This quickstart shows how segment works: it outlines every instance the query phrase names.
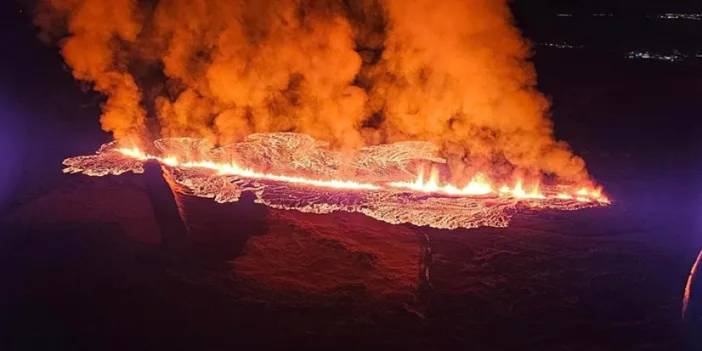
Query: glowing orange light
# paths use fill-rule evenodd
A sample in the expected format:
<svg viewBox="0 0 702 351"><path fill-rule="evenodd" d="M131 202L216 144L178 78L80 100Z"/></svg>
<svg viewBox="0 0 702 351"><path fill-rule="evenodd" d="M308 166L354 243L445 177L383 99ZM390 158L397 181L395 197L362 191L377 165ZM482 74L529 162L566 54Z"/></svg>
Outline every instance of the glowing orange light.
<svg viewBox="0 0 702 351"><path fill-rule="evenodd" d="M171 155L161 157L148 154L138 148L116 148L122 155L142 161L155 160L169 167L191 169L204 169L211 170L221 175L229 175L306 185L320 187L354 190L402 189L417 192L442 194L454 196L483 196L490 195L532 200L545 199L558 199L566 201L573 200L584 202L610 203L608 198L602 194L602 188L590 189L583 187L572 193L562 192L546 195L540 191L540 182L535 182L526 190L522 179L517 179L513 187L504 184L497 190L489 178L482 173L476 173L467 184L461 187L448 183L443 183L440 179L439 169L431 167L428 178L425 178L425 169L420 169L414 181L403 181L380 184L368 183L337 179L321 179L266 173L242 167L234 163L220 163L208 160L194 161L180 161L177 156Z"/></svg>
<svg viewBox="0 0 702 351"><path fill-rule="evenodd" d="M419 192L436 193L459 196L484 195L493 193L493 188L491 184L484 175L479 173L474 176L471 181L461 188L452 184L441 184L439 178L439 173L436 168L432 168L428 180L424 181L424 170L420 169L416 178L413 182L391 182L387 184L391 187L408 189Z"/></svg>
<svg viewBox="0 0 702 351"><path fill-rule="evenodd" d="M253 170L240 167L234 163L228 164L218 163L210 161L197 161L181 162L174 156L160 157L147 154L135 148L121 148L116 150L126 156L144 160L155 160L171 167L186 168L199 168L212 170L222 175L235 175L249 178L262 179L315 186L319 187L340 188L354 190L374 190L381 189L381 187L373 184L342 180L326 180L314 179L292 176L278 175L253 171Z"/></svg>

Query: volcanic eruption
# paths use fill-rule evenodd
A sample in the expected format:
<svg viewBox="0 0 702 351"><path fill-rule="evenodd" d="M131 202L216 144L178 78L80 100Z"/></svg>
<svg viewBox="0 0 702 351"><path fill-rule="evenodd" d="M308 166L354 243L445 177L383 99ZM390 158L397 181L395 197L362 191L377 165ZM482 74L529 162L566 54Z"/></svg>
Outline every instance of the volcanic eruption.
<svg viewBox="0 0 702 351"><path fill-rule="evenodd" d="M582 208L609 204L609 200L587 172L583 159L573 154L566 143L555 139L549 115L549 102L536 88L536 74L529 60L530 47L515 27L506 1L485 0L457 1L339 0L320 1L116 0L42 0L35 15L43 38L57 42L74 76L105 96L100 124L115 140L102 146L95 155L66 158L64 172L99 176L143 172L144 162L159 162L175 192L214 199L218 202L236 202L244 191L254 192L256 201L272 207L318 213L337 211L359 212L383 221L448 228L507 225L512 215L520 210Z"/></svg>

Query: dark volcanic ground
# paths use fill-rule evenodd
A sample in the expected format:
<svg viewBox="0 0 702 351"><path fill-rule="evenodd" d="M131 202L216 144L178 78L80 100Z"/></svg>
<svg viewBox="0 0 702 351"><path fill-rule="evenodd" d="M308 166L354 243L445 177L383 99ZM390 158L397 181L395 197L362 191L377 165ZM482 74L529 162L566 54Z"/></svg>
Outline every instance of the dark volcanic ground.
<svg viewBox="0 0 702 351"><path fill-rule="evenodd" d="M362 347L401 349L550 350L653 350L700 349L691 336L702 334L681 319L681 300L687 275L702 244L702 118L702 59L673 63L626 60L622 54L633 46L641 48L658 35L654 46L679 44L692 53L700 38L700 23L670 24L645 21L628 12L624 22L557 18L544 20L520 2L516 4L519 23L534 42L570 39L586 44L582 49L558 49L536 46L535 57L541 89L552 98L556 133L582 155L616 202L611 208L521 216L509 228L444 231L381 223L358 214L313 215L267 209L245 200L238 204L217 205L209 200L177 197L191 231L187 236L174 223L174 201L155 169L142 176L95 178L61 175L59 162L67 156L91 152L108 137L98 131L99 98L83 92L62 67L57 52L37 41L27 18L9 5L0 35L12 53L2 58L0 88L0 143L4 164L0 171L0 350L88 349L219 349L246 345L267 348L356 349ZM559 11L587 13L601 10L555 2ZM692 293L694 304L702 297Z"/></svg>
<svg viewBox="0 0 702 351"><path fill-rule="evenodd" d="M107 178L69 177L57 188L20 206L5 218L7 230L0 243L0 270L6 282L3 292L2 341L11 349L151 347L215 348L242 345L285 347L292 346L352 348L375 345L409 348L457 348L465 344L480 349L635 349L680 347L684 336L680 313L682 289L690 264L689 257L675 256L652 240L670 229L636 223L621 206L568 213L551 212L517 218L510 228L447 231L385 224L357 214L318 215L268 209L245 199L239 204L219 205L210 200L177 196L190 230L188 238L171 229L160 236L159 222L168 215L155 215L154 207L169 207L152 193L170 194L164 182L157 191L149 180L160 176L152 170L147 175Z"/></svg>

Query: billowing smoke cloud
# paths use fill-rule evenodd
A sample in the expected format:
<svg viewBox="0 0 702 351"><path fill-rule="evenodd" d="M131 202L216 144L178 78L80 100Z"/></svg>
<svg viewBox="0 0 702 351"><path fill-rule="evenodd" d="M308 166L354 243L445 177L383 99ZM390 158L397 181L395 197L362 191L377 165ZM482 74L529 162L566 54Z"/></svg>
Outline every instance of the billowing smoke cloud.
<svg viewBox="0 0 702 351"><path fill-rule="evenodd" d="M565 143L555 141L548 115L548 101L535 89L536 75L528 60L529 48L514 26L506 1L498 0L370 0L354 1L332 0L162 0L158 1L44 0L37 9L36 21L45 37L59 38L62 52L77 79L92 83L95 89L107 96L101 119L103 129L114 133L117 140L177 136L203 137L223 145L255 132L294 131L309 134L340 148L412 139L427 140L441 146L453 178L463 178L478 170L489 170L495 176L552 174L569 181L587 180L584 162L572 154Z"/></svg>
<svg viewBox="0 0 702 351"><path fill-rule="evenodd" d="M548 101L535 89L536 77L533 66L526 60L530 50L512 23L512 17L505 1L486 0L452 1L417 0L413 1L385 0L385 9L389 24L381 62L372 68L373 84L371 91L371 105L382 110L385 120L380 129L386 139L391 140L413 138L432 141L443 146L455 174L462 175L464 167L509 171L514 167L523 172L548 172L572 179L585 178L584 162L570 152L566 144L555 141L548 115Z"/></svg>
<svg viewBox="0 0 702 351"><path fill-rule="evenodd" d="M103 106L101 121L104 130L112 132L117 139L125 139L137 137L143 132L145 113L140 103L140 91L131 74L127 72L129 57L121 53L121 47L134 43L141 30L141 25L136 17L134 2L129 0L102 1L97 0L50 0L40 5L36 21L46 29L43 35L47 36L62 32L55 25L63 25L69 34L61 44L62 53L67 64L71 67L75 78L93 83L94 89L106 95L107 99Z"/></svg>

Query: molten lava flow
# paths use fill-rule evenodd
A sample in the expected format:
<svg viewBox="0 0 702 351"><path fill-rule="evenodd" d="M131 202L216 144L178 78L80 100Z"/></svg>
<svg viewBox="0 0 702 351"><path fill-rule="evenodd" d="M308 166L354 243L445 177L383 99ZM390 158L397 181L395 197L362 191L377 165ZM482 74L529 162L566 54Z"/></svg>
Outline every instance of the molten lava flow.
<svg viewBox="0 0 702 351"><path fill-rule="evenodd" d="M387 183L388 187L401 188L419 192L442 194L457 196L477 196L495 194L513 197L519 199L540 199L553 198L563 200L570 200L575 199L582 202L595 202L608 204L609 200L602 194L600 188L589 190L586 188L581 188L571 194L564 192L546 195L541 192L539 182L535 182L533 186L528 191L524 189L523 180L518 179L513 187L507 185L503 185L497 190L491 181L485 177L483 173L477 173L465 186L461 187L449 183L441 184L439 180L439 173L436 168L432 168L428 179L425 179L424 172L421 168L416 178L413 182L400 181Z"/></svg>
<svg viewBox="0 0 702 351"><path fill-rule="evenodd" d="M508 186L503 186L501 189L501 193L510 194L517 198L526 199L544 199L545 197L540 191L539 183L536 183L532 189L528 192L524 190L523 185L523 180L518 180L513 188L509 188Z"/></svg>
<svg viewBox="0 0 702 351"><path fill-rule="evenodd" d="M546 186L537 181L527 183L519 178L511 186L504 184L499 187L483 173L476 173L466 184L460 185L442 182L439 169L436 165L444 161L434 154L435 149L425 143L407 142L363 148L351 156L332 151L308 136L291 133L252 134L241 143L215 148L198 139L182 138L161 139L153 142L161 155L151 154L137 148L118 147L115 142L104 145L95 155L66 158L64 172L101 176L109 174L118 175L128 171L143 173L143 163L152 160L161 163L178 191L187 195L213 198L219 202L237 201L243 191L253 191L259 202L275 208L293 209L305 212L324 213L335 211L360 212L377 219L392 223L409 223L440 228L471 228L481 226L507 226L511 217L519 208L571 210L610 204L601 189L575 186ZM427 177L423 165L431 164Z"/></svg>
<svg viewBox="0 0 702 351"><path fill-rule="evenodd" d="M352 181L331 179L330 180L307 178L294 176L278 175L259 172L249 169L240 167L234 163L225 164L207 160L180 162L176 156L170 156L160 157L147 154L137 148L119 148L116 150L126 156L134 158L142 161L155 160L170 167L187 169L192 168L206 169L214 171L220 175L232 175L256 179L260 179L321 187L352 190L360 189L369 190L374 190L381 189L380 186L368 183L363 183Z"/></svg>
<svg viewBox="0 0 702 351"><path fill-rule="evenodd" d="M388 182L384 184L376 184L336 179L320 179L264 173L241 167L234 163L218 163L211 160L190 161L180 162L177 156L170 156L160 157L148 154L137 148L119 148L115 150L124 155L141 161L154 160L170 167L187 169L196 168L215 171L219 175L231 175L243 177L330 188L352 190L377 190L388 188L406 189L418 192L442 194L456 196L473 196L488 195L494 193L492 183L481 173L476 174L465 186L460 188L450 183L440 184L438 168L432 167L428 180L424 180L424 168L420 169L415 182ZM538 182L528 192L523 189L522 180L517 180L513 188L505 185L500 188L500 195L512 196L519 199L547 199L540 191ZM600 189L590 190L582 188L575 192L577 201L609 203L606 197L602 196ZM568 200L573 199L573 195L565 193L559 193L551 197Z"/></svg>
<svg viewBox="0 0 702 351"><path fill-rule="evenodd" d="M420 169L418 176L414 182L392 182L388 183L391 187L408 189L414 191L432 193L438 193L450 195L462 196L485 195L493 193L493 188L490 182L480 173L476 174L468 184L461 188L451 184L440 184L439 179L439 174L437 168L432 168L428 179L424 180L424 170Z"/></svg>

